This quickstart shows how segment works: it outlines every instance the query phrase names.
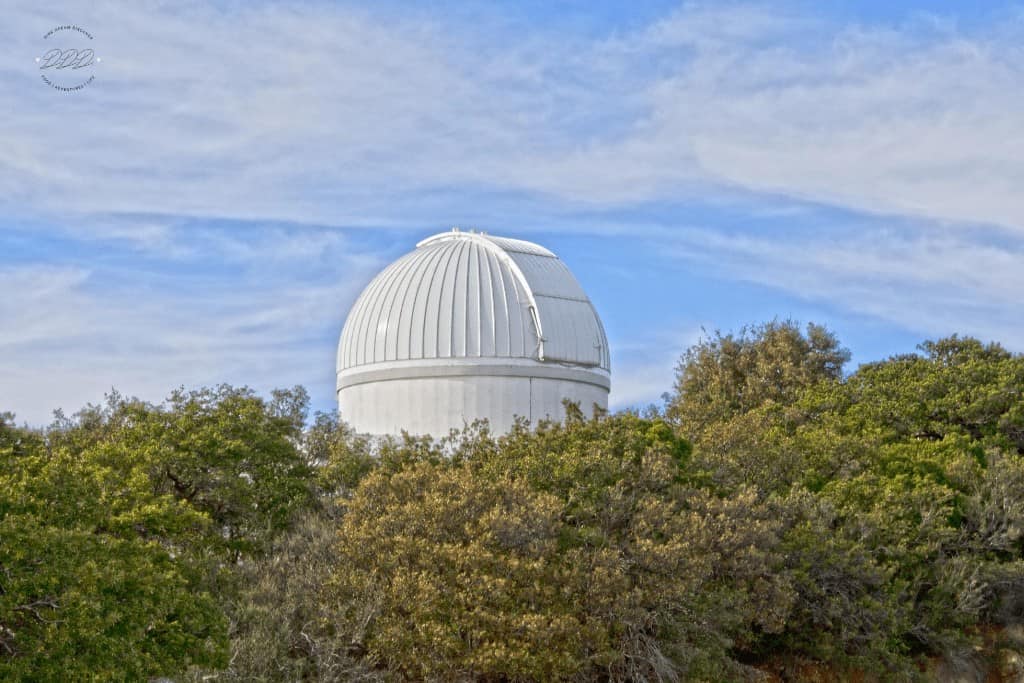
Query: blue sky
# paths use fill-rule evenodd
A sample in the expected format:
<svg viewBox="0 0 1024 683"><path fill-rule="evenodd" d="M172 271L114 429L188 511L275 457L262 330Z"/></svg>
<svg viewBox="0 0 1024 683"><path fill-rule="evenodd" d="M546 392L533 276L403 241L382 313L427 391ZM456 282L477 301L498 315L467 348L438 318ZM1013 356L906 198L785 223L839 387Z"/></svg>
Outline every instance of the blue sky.
<svg viewBox="0 0 1024 683"><path fill-rule="evenodd" d="M0 407L33 424L45 423L55 407L72 411L112 389L157 401L175 387L231 382L260 389L303 384L319 410L332 409L335 344L349 306L374 273L426 236L459 225L537 241L558 253L575 272L603 316L613 349L613 408L654 403L671 385L678 355L705 330L729 330L778 317L827 324L853 352L854 364L913 350L919 341L957 332L1024 349L1024 8L1014 4L933 2L647 3L556 2L385 2L371 3L17 3L5 8L0 40ZM78 24L94 36L96 80L77 93L59 93L41 82L36 64L46 31L60 24Z"/></svg>

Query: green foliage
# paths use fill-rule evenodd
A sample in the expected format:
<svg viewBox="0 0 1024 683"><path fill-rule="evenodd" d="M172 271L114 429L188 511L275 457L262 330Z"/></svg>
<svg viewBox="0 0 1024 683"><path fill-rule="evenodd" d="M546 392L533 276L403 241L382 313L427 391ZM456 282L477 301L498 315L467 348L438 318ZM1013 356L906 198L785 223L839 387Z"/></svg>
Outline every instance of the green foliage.
<svg viewBox="0 0 1024 683"><path fill-rule="evenodd" d="M906 621L905 606L890 592L891 573L876 561L869 546L838 532L842 523L830 503L804 489L796 489L776 502L782 523L780 550L786 559L781 578L794 592L783 630L775 634L766 634L746 645L746 658L763 661L779 656L798 657L810 656L839 668L856 668L877 673L909 673L901 647L891 639Z"/></svg>
<svg viewBox="0 0 1024 683"><path fill-rule="evenodd" d="M245 553L258 552L270 538L285 528L293 515L312 503L314 472L300 451L308 396L304 390L275 391L269 403L247 389L222 386L212 389L173 392L165 405L154 406L112 394L105 407L89 407L70 420L61 417L47 433L53 450L66 453L69 458L95 464L109 472L105 503L138 514L149 509L148 503L116 488L120 482L136 482L139 494L161 500L180 509L171 517L181 520L199 513L207 522L202 529L189 524L188 532L203 532L203 547L236 560ZM167 538L167 542L197 549L198 539L191 533L184 538ZM164 536L162 527L143 523L139 533Z"/></svg>
<svg viewBox="0 0 1024 683"><path fill-rule="evenodd" d="M298 512L312 504L313 473L300 451L307 398L303 390L278 391L266 402L247 390L223 386L194 392L174 392L166 405L154 406L112 394L105 406L90 406L69 420L61 415L51 428L40 433L14 428L8 415L0 423L0 678L43 680L138 680L182 671L189 667L216 667L226 663L228 625L222 609L233 585L232 563L267 546Z"/></svg>
<svg viewBox="0 0 1024 683"><path fill-rule="evenodd" d="M367 477L347 504L339 535L341 555L333 583L333 595L346 623L362 625L352 635L374 662L407 678L549 680L583 676L628 680L689 675L725 676L740 668L726 653L736 637L748 637L752 630L778 631L791 595L774 577L782 562L771 512L748 493L724 500L683 482L689 450L666 423L627 416L569 421L565 425L543 424L533 433L523 426L496 440L477 427L448 445L452 457L438 460L434 449L407 440L405 453Z"/></svg>
<svg viewBox="0 0 1024 683"><path fill-rule="evenodd" d="M997 447L1024 455L1024 361L996 344L984 345L977 340L954 337L920 345L924 355L910 355L864 366L848 380L839 408L847 407L844 416L853 428L870 426L883 431L886 440L900 439L940 440L948 434L958 434L968 437L982 447Z"/></svg>
<svg viewBox="0 0 1024 683"><path fill-rule="evenodd" d="M371 441L327 414L304 426L308 400L302 389L274 392L268 400L232 387L174 392L162 406L113 396L41 431L16 428L10 414L0 414L0 678L14 680L140 680L169 674L186 680L740 680L767 669L823 662L836 678L914 679L923 675L925 658L983 647L982 635L1024 619L1024 357L965 337L922 343L920 352L865 365L843 377L847 353L824 327L774 322L702 341L683 355L666 415L597 415L589 420L571 403L564 424L519 425L497 438L483 421L439 439L408 436Z"/></svg>
<svg viewBox="0 0 1024 683"><path fill-rule="evenodd" d="M113 477L105 463L84 461L60 451L48 451L41 436L0 422L0 627L0 679L83 680L137 679L172 672L194 663L207 666L223 663L226 652L225 621L194 567L175 560L161 542L135 530L138 525L165 532L203 523L200 515L189 515L168 498L152 495L138 479ZM127 500L139 505L133 510Z"/></svg>
<svg viewBox="0 0 1024 683"><path fill-rule="evenodd" d="M869 668L872 661L909 675L913 655L950 652L969 644L976 625L996 619L1015 621L1024 618L1020 603L1024 492L1021 486L1021 421L1024 359L997 346L955 337L921 345L922 355L907 355L863 366L845 379L832 372L781 372L782 386L770 386L756 363L736 361L738 356L779 357L761 348L779 343L770 334L744 334L737 348L730 336L699 345L681 360L676 395L669 410L681 432L695 434L694 463L720 491L750 487L780 504L785 522L783 541L789 560L786 573L798 596L783 633L762 639L749 649L757 656L803 656ZM809 343L801 351L814 356Z"/></svg>
<svg viewBox="0 0 1024 683"><path fill-rule="evenodd" d="M201 681L213 676L219 681L330 681L383 680L385 675L371 667L366 660L359 661L348 634L354 626L339 621L339 611L324 599L323 588L340 560L336 542L337 520L330 508L303 514L289 531L276 539L264 556L238 568L239 592L228 602L227 613L231 623L231 652L229 665L221 671L193 670L190 680Z"/></svg>
<svg viewBox="0 0 1024 683"><path fill-rule="evenodd" d="M0 523L0 575L3 587L0 603L0 676L6 680L90 680L139 679L174 672L190 664L215 665L226 662L225 623L212 597L200 587L196 576L174 560L155 543L96 534L81 528L63 528L47 525L32 515L6 515Z"/></svg>
<svg viewBox="0 0 1024 683"><path fill-rule="evenodd" d="M314 468L320 494L328 496L344 495L352 491L373 468L378 460L370 454L370 446L368 438L357 434L345 423L340 421L335 414L318 413L314 422L306 432L304 439L305 453L308 463Z"/></svg>
<svg viewBox="0 0 1024 683"><path fill-rule="evenodd" d="M745 413L769 401L781 404L791 404L805 389L823 381L839 379L850 354L825 327L808 324L806 334L802 334L796 322L773 322L743 328L738 335L717 333L686 350L678 365L673 397L669 402L667 416L679 425L683 434L698 442L709 427Z"/></svg>

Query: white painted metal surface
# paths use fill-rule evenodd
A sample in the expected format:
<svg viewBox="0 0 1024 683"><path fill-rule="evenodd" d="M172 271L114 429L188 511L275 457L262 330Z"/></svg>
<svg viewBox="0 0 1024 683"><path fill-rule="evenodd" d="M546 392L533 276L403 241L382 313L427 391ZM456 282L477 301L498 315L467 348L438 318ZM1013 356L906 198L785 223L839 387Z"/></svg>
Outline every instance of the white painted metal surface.
<svg viewBox="0 0 1024 683"><path fill-rule="evenodd" d="M607 339L596 311L571 272L551 251L530 242L470 232L451 231L420 241L416 250L395 261L371 281L351 309L339 342L337 363L339 404L343 417L359 431L382 435L401 431L441 435L477 418L487 418L496 431L506 431L517 414L535 422L543 417L563 418L562 398L577 401L587 413L594 404L606 408L610 368Z"/></svg>

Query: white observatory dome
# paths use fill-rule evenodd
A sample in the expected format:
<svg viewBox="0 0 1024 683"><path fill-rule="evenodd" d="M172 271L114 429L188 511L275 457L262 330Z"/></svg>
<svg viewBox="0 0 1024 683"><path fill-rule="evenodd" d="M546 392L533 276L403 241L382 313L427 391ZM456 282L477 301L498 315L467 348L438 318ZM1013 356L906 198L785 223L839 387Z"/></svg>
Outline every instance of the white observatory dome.
<svg viewBox="0 0 1024 683"><path fill-rule="evenodd" d="M594 404L606 409L610 383L609 349L603 327L595 309L568 268L551 251L530 242L455 230L420 241L416 250L396 260L373 279L353 305L342 331L337 356L337 392L342 417L359 432L382 435L406 432L442 436L478 418L487 418L494 432L506 432L518 415L535 423L542 418L563 419L563 399L575 400L588 415Z"/></svg>

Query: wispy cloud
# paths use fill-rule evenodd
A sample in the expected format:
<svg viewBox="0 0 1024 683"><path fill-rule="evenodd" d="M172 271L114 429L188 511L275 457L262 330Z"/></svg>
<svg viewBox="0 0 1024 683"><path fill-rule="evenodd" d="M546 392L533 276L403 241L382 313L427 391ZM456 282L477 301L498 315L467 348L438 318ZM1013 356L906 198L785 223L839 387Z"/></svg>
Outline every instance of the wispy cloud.
<svg viewBox="0 0 1024 683"><path fill-rule="evenodd" d="M941 22L921 20L893 28L847 27L761 5L687 6L646 28L597 41L549 34L503 36L501 24L478 26L329 5L159 6L100 2L83 15L107 57L95 86L73 98L57 98L33 80L31 61L40 36L57 18L51 11L23 5L7 14L0 81L14 99L13 114L0 123L0 197L30 206L356 224L372 219L401 220L386 196L456 187L490 188L604 206L693 195L738 187L854 208L1022 228L1024 212L1014 180L1024 173L1024 62L1020 45L1024 24L1012 17L969 32Z"/></svg>
<svg viewBox="0 0 1024 683"><path fill-rule="evenodd" d="M626 247L634 235L654 235L688 267L762 285L927 334L963 330L1013 343L1024 338L1021 307L1024 205L1018 188L1024 164L1024 20L1010 12L964 27L940 17L921 17L900 23L843 25L811 11L758 4L687 4L646 26L593 36L503 22L498 10L467 17L331 4L97 3L71 10L21 3L5 10L0 30L0 86L6 94L0 134L0 231L23 233L41 227L64 247L59 254L1 252L0 396L37 421L56 403L74 408L108 383L155 399L174 384L218 380L316 383L329 398L334 338L348 304L375 269L404 247L354 239L355 229L386 227L417 231L469 218L494 231L591 231ZM655 400L671 381L671 367L687 342L693 320L666 320L637 348L617 353L614 402L620 406ZM70 20L91 30L103 62L94 85L67 97L40 84L33 60L44 32ZM711 204L728 210L688 215ZM667 204L675 215L649 219ZM829 207L854 217L836 222Z"/></svg>
<svg viewBox="0 0 1024 683"><path fill-rule="evenodd" d="M305 230L303 235L280 229L249 228L245 230L179 230L166 240L190 244L190 251L173 249L176 264L188 267L163 274L159 269L131 268L98 257L93 267L38 264L0 266L0 319L5 320L0 332L0 409L15 410L21 418L39 425L58 406L72 411L99 398L112 387L154 401L179 384L190 386L222 381L254 385L261 390L303 382L315 392L318 409L327 409L333 392L333 348L346 311L363 285L382 264L380 253L345 241L337 232Z"/></svg>
<svg viewBox="0 0 1024 683"><path fill-rule="evenodd" d="M710 230L689 228L677 231L672 250L682 261L718 271L732 279L764 284L812 301L825 302L838 309L876 317L901 328L935 336L957 332L998 340L1016 349L1024 349L1024 302L1019 295L1024 289L1024 240L978 231L948 229L944 231L887 228L868 222L852 233L847 225L832 225L832 231L784 238L739 234L729 235Z"/></svg>

